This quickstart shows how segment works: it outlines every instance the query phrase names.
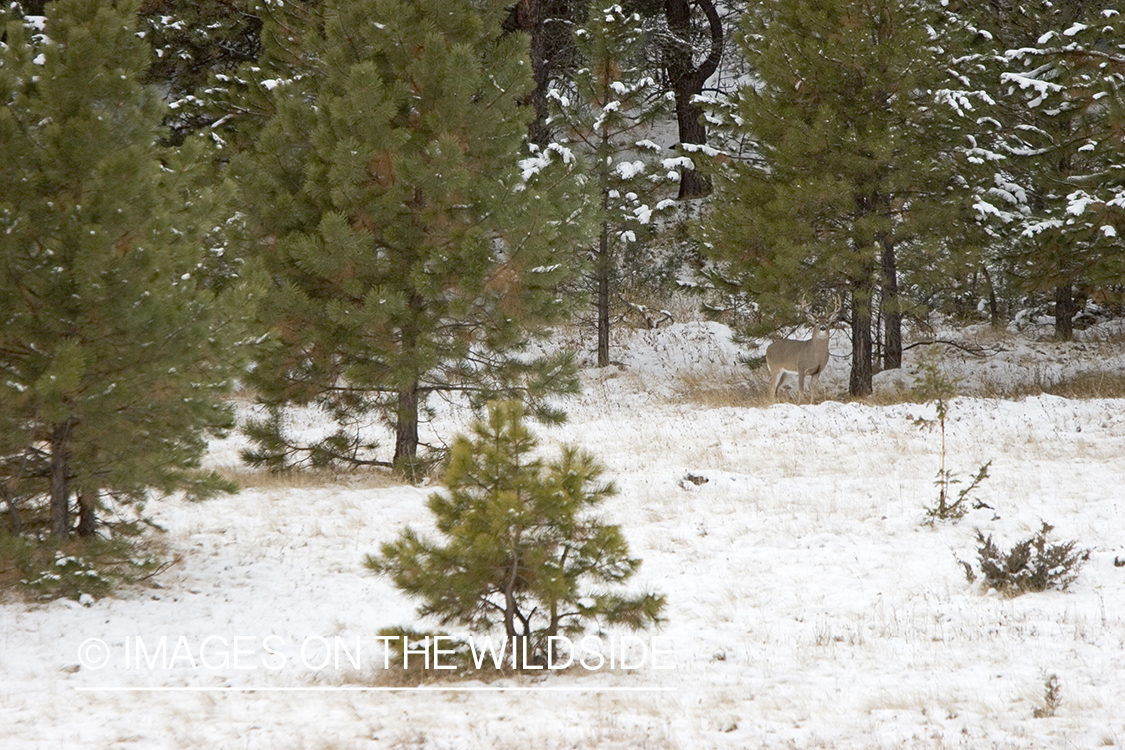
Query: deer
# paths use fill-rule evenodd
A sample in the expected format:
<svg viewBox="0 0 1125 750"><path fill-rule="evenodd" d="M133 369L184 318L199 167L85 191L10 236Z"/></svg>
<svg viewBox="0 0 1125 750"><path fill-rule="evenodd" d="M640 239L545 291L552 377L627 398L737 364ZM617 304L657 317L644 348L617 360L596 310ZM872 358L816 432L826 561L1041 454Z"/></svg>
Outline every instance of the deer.
<svg viewBox="0 0 1125 750"><path fill-rule="evenodd" d="M788 375L798 375L798 403L802 398L805 377L810 376L809 400L810 404L820 376L827 364L829 357L830 328L837 322L842 303L837 295L834 310L826 315L815 316L811 313L805 300L801 299L800 310L812 328L812 338L807 340L776 339L767 347L765 358L771 379L770 392L776 401L778 389Z"/></svg>

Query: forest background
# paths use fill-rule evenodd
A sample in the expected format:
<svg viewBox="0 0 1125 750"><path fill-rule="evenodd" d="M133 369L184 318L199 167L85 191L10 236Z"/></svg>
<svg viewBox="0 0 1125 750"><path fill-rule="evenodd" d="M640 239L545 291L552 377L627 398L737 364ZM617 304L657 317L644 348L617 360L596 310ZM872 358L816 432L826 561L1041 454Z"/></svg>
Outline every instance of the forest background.
<svg viewBox="0 0 1125 750"><path fill-rule="evenodd" d="M248 425L248 462L278 470L302 466L379 466L420 482L443 458L441 447L422 444L419 429L439 399L477 409L498 398L515 398L547 423L563 420L559 397L576 390L579 353L541 346L560 324L596 329L595 362L611 366L614 327L662 325L668 298L689 289L705 311L751 340L795 325L800 299L825 309L839 297L850 339L849 397L870 396L873 374L901 366L904 347L929 338L934 319L1004 325L1020 317L1049 316L1061 341L1092 321L1121 315L1125 273L1125 21L1111 2L989 3L779 0L775 2L536 0L289 2L262 0L113 2L15 3L0 13L0 251L0 501L8 556L54 555L74 537L111 542L144 528L130 513L158 493L214 494L234 487L200 465L209 437L234 428L229 391L236 383L263 405L265 416ZM286 411L312 404L330 415L334 428L312 442L286 431ZM387 446L371 440L362 426L385 424L393 438Z"/></svg>

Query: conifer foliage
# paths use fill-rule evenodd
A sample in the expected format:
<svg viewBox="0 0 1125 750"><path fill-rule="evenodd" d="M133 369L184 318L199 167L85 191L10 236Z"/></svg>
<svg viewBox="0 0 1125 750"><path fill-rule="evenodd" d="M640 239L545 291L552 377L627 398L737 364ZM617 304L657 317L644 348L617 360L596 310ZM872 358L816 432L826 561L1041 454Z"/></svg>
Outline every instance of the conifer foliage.
<svg viewBox="0 0 1125 750"><path fill-rule="evenodd" d="M152 52L152 63L143 80L164 88L169 104L170 141L181 142L191 133L213 124L221 116L213 114L214 100L225 93L219 84L229 83L230 76L242 63L256 60L261 52L261 13L271 9L253 0L148 0L140 9L143 32ZM239 108L242 112L252 111L252 104L244 99Z"/></svg>
<svg viewBox="0 0 1125 750"><path fill-rule="evenodd" d="M989 106L978 106L972 133L981 170L975 206L985 220L1000 272L1011 276L1022 293L1049 293L1054 297L1056 332L1061 339L1070 339L1078 308L1077 287L1117 285L1125 271L1125 16L1117 2L1038 2L1013 6L999 2L962 10L978 42L958 63L968 84L978 88Z"/></svg>
<svg viewBox="0 0 1125 750"><path fill-rule="evenodd" d="M571 268L552 248L573 246L579 224L567 222L567 200L553 191L544 172L526 181L521 170L530 109L517 103L532 87L525 35L502 33L503 3L361 0L319 4L314 25L299 32L305 62L270 83L277 113L257 141L253 153L234 166L259 240L254 251L262 257L275 285L265 304L266 322L277 334L260 358L251 380L274 415L253 429L260 448L248 457L277 467L298 460L392 465L413 479L419 472L419 428L430 393L458 393L477 406L502 393L542 406L543 395L576 388L571 357L531 357L526 350L532 338L567 310L555 291ZM302 443L284 432L282 410L286 404L317 404L334 417L341 428L320 442ZM364 427L384 417L395 432L393 456L385 456ZM559 417L543 405L537 416Z"/></svg>
<svg viewBox="0 0 1125 750"><path fill-rule="evenodd" d="M536 456L537 440L525 426L519 402L491 403L486 420L475 423L471 436L461 436L455 442L444 481L448 492L431 495L428 503L443 541L431 543L409 528L396 540L383 545L379 557L368 556L367 566L375 572L389 576L398 588L422 601L418 614L471 628L474 633L484 633L500 622L513 645L512 654L528 654L528 665L545 656L549 636L579 634L589 623L618 624L637 629L657 623L665 598L651 593L628 595L615 591L637 571L641 561L631 556L620 528L603 523L591 514L601 502L616 492L612 484L600 480L603 470L593 457L570 446L549 463Z"/></svg>
<svg viewBox="0 0 1125 750"><path fill-rule="evenodd" d="M215 226L207 212L217 198L187 150L177 155L156 146L163 107L138 81L148 62L148 49L135 30L136 3L62 0L47 5L45 17L24 17L16 4L0 12L4 41L0 48L0 344L0 487L8 532L64 540L74 532L87 537L99 529L99 511L117 501L142 501L150 490L171 491L185 488L204 494L228 487L214 475L197 473L208 430L222 431L232 423L224 399L230 370L224 363L232 345L215 325L233 300L209 291L203 239Z"/></svg>

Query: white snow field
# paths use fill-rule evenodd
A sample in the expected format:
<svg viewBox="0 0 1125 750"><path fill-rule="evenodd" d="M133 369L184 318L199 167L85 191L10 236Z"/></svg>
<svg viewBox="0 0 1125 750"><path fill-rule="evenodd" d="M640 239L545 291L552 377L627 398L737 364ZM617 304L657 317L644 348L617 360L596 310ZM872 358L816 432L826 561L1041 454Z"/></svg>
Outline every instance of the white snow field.
<svg viewBox="0 0 1125 750"><path fill-rule="evenodd" d="M151 587L138 587L95 602L0 602L0 749L235 748L335 750L377 748L832 748L1092 748L1125 746L1125 571L1114 559L1125 561L1125 400L1037 396L1011 401L966 394L951 402L947 467L964 480L993 461L976 497L988 505L956 523L925 524L925 509L936 500L941 436L913 424L934 407L914 404L870 405L829 400L811 406L761 400L766 374L743 369L725 326L696 322L622 334L613 353L622 366L584 372L586 395L569 403L569 424L536 429L548 454L564 442L576 443L598 455L620 490L602 509L606 518L623 526L634 554L645 560L635 584L667 595L666 625L632 643L630 669L573 667L490 682L428 679L421 686L387 677L376 630L400 624L431 633L437 624L416 619L413 602L363 567L363 559L407 525L429 529L425 499L434 488L415 488L360 475L329 480L253 481L239 494L196 505L173 499L151 503L151 515L165 528L168 553L181 559ZM1120 329L1087 331L1084 342L1063 345L1016 333L989 340L1005 349L986 361L925 347L909 350L907 372L877 375L876 395L887 392L930 356L970 394L986 394L1018 382L1054 382L1081 372L1120 374L1125 366L1125 337ZM1070 588L1007 598L967 581L958 559L975 562L977 528L1006 548L1038 531L1043 521L1054 525L1053 541L1075 540L1092 555ZM846 341L840 337L822 385L837 400L847 381ZM237 436L213 443L212 466L235 466L244 440ZM449 415L433 427L447 441L467 420ZM1050 715L1046 684L1052 674L1060 686Z"/></svg>

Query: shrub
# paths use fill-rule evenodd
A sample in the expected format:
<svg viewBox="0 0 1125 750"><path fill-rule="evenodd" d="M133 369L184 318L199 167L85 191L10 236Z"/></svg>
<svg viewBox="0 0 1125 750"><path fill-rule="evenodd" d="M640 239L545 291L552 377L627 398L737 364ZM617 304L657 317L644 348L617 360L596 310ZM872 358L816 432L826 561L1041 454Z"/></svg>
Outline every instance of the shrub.
<svg viewBox="0 0 1125 750"><path fill-rule="evenodd" d="M1071 541L1048 545L1047 538L1053 527L1044 521L1041 529L1033 536L1020 542L1006 552L1001 551L993 541L992 536L985 537L981 531L977 530L979 573L969 564L959 560L970 582L975 582L979 576L983 578L985 585L1009 596L1016 596L1029 592L1040 592L1051 588L1066 589L1076 578L1081 567L1089 558L1091 550L1076 550L1077 542Z"/></svg>
<svg viewBox="0 0 1125 750"><path fill-rule="evenodd" d="M155 574L168 567L131 540L122 538L108 539L97 536L78 538L62 542L51 536L42 541L13 535L0 531L0 585L17 585L40 599L66 598L86 602L106 596L118 585L135 583Z"/></svg>

